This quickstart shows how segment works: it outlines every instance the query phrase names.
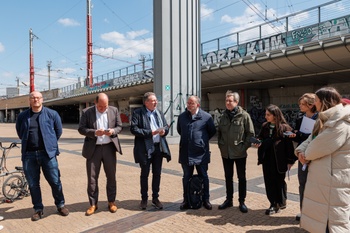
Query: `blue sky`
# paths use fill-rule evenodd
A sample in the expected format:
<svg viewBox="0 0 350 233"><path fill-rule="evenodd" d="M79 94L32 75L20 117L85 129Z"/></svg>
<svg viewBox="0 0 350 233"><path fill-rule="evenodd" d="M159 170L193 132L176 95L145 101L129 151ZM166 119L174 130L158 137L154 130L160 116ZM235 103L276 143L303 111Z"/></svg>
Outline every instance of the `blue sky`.
<svg viewBox="0 0 350 233"><path fill-rule="evenodd" d="M51 89L66 86L77 82L79 77L86 78L86 0L16 0L6 1L2 0L0 11L0 96L6 95L6 87L16 87L19 78L20 95L29 93L29 87L22 83L29 84L29 32L31 28L35 37L33 41L34 67L35 71L35 89L40 91L48 89L48 62L51 61ZM93 6L92 8L93 66L94 76L103 74L138 63L141 55L153 58L153 0L91 0ZM329 0L201 0L201 38L203 42L262 23L264 15L270 19L293 13L331 1ZM336 4L341 9L342 4L349 6L349 0L343 0ZM349 7L344 11L349 13ZM336 13L342 12L336 9Z"/></svg>

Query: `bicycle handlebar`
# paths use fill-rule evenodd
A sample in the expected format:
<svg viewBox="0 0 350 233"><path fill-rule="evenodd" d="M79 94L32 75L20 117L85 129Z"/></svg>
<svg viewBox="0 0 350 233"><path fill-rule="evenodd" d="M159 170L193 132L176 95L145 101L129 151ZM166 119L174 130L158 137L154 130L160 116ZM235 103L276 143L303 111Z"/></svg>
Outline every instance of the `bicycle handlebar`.
<svg viewBox="0 0 350 233"><path fill-rule="evenodd" d="M2 142L0 142L0 146L1 148L7 150L5 149L10 149L16 147L20 148L19 147L18 144L22 144L19 142L11 142L11 143L8 147L4 147L2 144Z"/></svg>

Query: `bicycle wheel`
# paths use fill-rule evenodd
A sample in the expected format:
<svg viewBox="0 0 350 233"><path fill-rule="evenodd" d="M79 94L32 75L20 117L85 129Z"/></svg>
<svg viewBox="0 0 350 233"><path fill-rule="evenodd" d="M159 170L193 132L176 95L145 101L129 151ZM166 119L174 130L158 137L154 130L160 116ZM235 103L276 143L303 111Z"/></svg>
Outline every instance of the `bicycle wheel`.
<svg viewBox="0 0 350 233"><path fill-rule="evenodd" d="M17 175L15 174L8 177L4 182L2 187L2 191L5 197L11 200L13 200L17 198L22 192L24 184L23 178L19 175Z"/></svg>

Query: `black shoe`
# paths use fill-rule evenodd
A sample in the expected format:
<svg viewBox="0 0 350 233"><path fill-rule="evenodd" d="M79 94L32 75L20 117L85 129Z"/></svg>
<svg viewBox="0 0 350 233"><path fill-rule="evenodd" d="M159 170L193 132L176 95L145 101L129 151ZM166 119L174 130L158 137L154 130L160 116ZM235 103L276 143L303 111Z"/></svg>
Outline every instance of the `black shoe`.
<svg viewBox="0 0 350 233"><path fill-rule="evenodd" d="M242 213L247 213L248 211L248 209L244 202L240 202L239 209Z"/></svg>
<svg viewBox="0 0 350 233"><path fill-rule="evenodd" d="M160 199L156 198L152 200L152 205L157 209L163 209L163 205L162 204L159 200Z"/></svg>
<svg viewBox="0 0 350 233"><path fill-rule="evenodd" d="M222 210L228 208L228 207L232 207L233 205L233 204L232 200L230 200L226 199L223 203L224 204L219 205L218 208L218 209Z"/></svg>
<svg viewBox="0 0 350 233"><path fill-rule="evenodd" d="M282 203L284 204L279 204L279 209L284 210L282 209L286 209L286 203Z"/></svg>
<svg viewBox="0 0 350 233"><path fill-rule="evenodd" d="M32 221L37 221L42 218L43 212L42 211L38 211L34 213L31 218Z"/></svg>
<svg viewBox="0 0 350 233"><path fill-rule="evenodd" d="M180 210L185 210L189 209L189 204L185 201L183 202L182 202L180 206Z"/></svg>
<svg viewBox="0 0 350 233"><path fill-rule="evenodd" d="M145 210L147 207L147 200L141 200L140 207L141 210Z"/></svg>
<svg viewBox="0 0 350 233"><path fill-rule="evenodd" d="M268 215L272 215L280 212L280 209L279 208L275 206L272 206L264 212L266 213L264 214Z"/></svg>
<svg viewBox="0 0 350 233"><path fill-rule="evenodd" d="M295 221L300 221L301 217L301 213L297 214L295 219L297 220Z"/></svg>
<svg viewBox="0 0 350 233"><path fill-rule="evenodd" d="M207 210L211 210L212 208L212 206L210 202L208 201L210 200L205 200L204 202L203 200L203 205Z"/></svg>

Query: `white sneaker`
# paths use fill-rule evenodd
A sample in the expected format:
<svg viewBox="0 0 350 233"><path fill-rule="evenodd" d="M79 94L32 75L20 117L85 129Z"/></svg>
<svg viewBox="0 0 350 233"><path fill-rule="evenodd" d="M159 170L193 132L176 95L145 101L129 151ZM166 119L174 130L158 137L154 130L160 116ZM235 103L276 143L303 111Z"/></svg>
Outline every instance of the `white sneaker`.
<svg viewBox="0 0 350 233"><path fill-rule="evenodd" d="M0 221L1 221L5 218L3 216L0 216Z"/></svg>
<svg viewBox="0 0 350 233"><path fill-rule="evenodd" d="M0 230L2 230L4 228L1 224L0 226Z"/></svg>

